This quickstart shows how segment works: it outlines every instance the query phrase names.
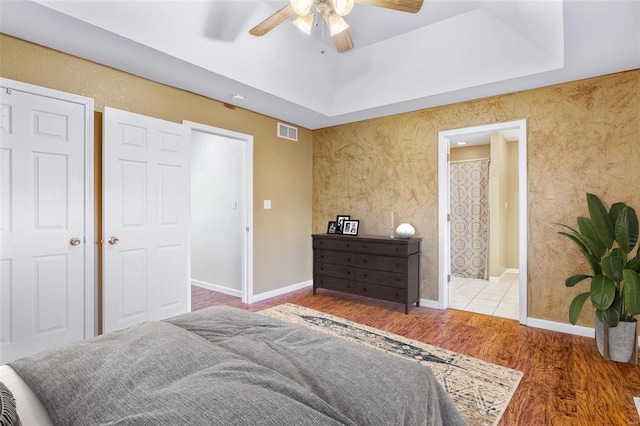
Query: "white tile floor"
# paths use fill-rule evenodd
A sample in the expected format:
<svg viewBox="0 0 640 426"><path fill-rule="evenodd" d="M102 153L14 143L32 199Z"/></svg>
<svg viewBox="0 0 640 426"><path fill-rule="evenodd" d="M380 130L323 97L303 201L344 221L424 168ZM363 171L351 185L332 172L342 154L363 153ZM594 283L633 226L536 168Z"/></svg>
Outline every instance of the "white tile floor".
<svg viewBox="0 0 640 426"><path fill-rule="evenodd" d="M500 282L490 282L485 280L468 278L455 277L451 277L449 303L449 307L451 308L474 312L517 320L519 319L519 275L514 273L505 273L501 278Z"/></svg>

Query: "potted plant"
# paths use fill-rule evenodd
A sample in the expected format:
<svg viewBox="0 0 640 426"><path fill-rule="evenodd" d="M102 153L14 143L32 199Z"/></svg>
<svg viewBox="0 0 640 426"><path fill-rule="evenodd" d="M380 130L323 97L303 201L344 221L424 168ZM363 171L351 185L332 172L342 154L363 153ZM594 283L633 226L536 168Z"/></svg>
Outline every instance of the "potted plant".
<svg viewBox="0 0 640 426"><path fill-rule="evenodd" d="M596 311L596 340L599 351L606 359L637 364L637 322L635 317L640 314L640 243L634 254L632 252L638 241L638 219L634 209L621 202L613 204L608 212L603 202L596 195L587 194L589 217L578 217L577 222L578 229L563 225L568 231L558 233L571 239L578 247L590 265L591 274L577 274L566 279L565 283L566 287L572 287L585 280L590 280L590 288L588 292L578 294L571 303L569 310L569 321L575 325L588 298Z"/></svg>

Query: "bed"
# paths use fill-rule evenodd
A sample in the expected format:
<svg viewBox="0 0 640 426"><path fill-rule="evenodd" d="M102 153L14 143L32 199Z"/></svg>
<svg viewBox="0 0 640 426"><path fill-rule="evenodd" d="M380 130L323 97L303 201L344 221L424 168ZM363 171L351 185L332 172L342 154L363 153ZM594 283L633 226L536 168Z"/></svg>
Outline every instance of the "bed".
<svg viewBox="0 0 640 426"><path fill-rule="evenodd" d="M258 425L461 425L466 424L428 368L413 362L299 326L228 306L217 306L161 321L149 322L23 358L0 368L0 378L14 395L23 426L52 424L57 425Z"/></svg>

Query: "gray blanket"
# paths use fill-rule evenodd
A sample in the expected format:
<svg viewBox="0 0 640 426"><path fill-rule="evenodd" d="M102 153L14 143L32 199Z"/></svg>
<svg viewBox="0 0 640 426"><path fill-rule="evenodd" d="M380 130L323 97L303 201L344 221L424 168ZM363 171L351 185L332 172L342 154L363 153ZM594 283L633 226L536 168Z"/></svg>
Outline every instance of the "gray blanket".
<svg viewBox="0 0 640 426"><path fill-rule="evenodd" d="M56 425L402 425L456 425L465 423L429 369L419 364L301 327L223 305L157 322L150 322L24 358L10 364L39 397Z"/></svg>

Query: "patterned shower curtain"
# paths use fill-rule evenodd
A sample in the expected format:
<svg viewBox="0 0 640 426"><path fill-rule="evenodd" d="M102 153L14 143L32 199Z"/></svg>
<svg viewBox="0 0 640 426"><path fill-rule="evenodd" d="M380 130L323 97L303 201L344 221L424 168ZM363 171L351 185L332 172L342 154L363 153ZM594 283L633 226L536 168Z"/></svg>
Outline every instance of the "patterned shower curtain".
<svg viewBox="0 0 640 426"><path fill-rule="evenodd" d="M489 231L489 159L450 163L451 223L451 270L452 276L471 278L488 279Z"/></svg>

